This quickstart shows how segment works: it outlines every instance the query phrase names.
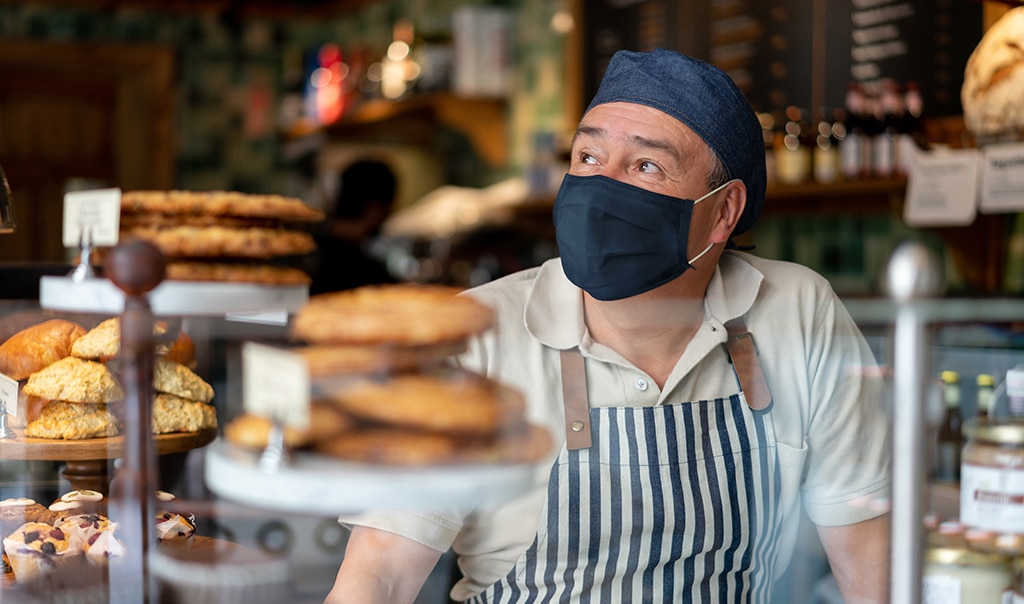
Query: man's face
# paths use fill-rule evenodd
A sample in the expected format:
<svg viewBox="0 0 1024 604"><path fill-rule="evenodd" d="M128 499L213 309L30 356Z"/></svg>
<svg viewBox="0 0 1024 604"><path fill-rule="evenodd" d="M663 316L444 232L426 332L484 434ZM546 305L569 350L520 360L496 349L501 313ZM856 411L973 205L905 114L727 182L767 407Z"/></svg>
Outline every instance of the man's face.
<svg viewBox="0 0 1024 604"><path fill-rule="evenodd" d="M573 143L569 173L578 176L601 175L659 193L685 199L695 199L708 192L707 179L713 167L711 150L693 131L678 120L652 107L630 103L616 102L596 106L585 115L578 128Z"/></svg>

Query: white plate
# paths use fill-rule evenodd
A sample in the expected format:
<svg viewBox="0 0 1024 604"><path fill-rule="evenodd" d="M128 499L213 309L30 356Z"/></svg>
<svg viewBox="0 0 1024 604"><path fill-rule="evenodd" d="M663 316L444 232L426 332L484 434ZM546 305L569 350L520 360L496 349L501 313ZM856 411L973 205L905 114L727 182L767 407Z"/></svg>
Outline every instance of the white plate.
<svg viewBox="0 0 1024 604"><path fill-rule="evenodd" d="M275 311L287 313L296 311L309 300L308 286L274 286L246 283L204 282L195 281L163 281L148 296L153 314L161 316L201 316L251 313L255 315ZM42 276L40 282L40 305L44 308L54 310L119 314L124 310L124 293L107 279L96 278L74 281L68 277Z"/></svg>
<svg viewBox="0 0 1024 604"><path fill-rule="evenodd" d="M269 473L259 467L259 452L239 448L219 438L205 448L205 479L207 485L216 495L254 507L309 514L335 515L382 509L424 509L451 506L468 506L495 501L505 501L525 493L534 485L537 472L547 473L535 464L487 464L415 468L395 467L347 462L307 452L293 453L279 470Z"/></svg>

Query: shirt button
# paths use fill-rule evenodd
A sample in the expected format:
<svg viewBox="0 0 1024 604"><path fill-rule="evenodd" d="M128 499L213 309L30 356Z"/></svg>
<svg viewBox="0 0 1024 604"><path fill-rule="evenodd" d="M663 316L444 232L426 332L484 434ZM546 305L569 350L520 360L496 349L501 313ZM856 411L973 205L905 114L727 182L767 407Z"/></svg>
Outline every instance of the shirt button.
<svg viewBox="0 0 1024 604"><path fill-rule="evenodd" d="M642 391L646 391L648 388L648 382L644 379L641 378L636 381L635 386L637 390Z"/></svg>

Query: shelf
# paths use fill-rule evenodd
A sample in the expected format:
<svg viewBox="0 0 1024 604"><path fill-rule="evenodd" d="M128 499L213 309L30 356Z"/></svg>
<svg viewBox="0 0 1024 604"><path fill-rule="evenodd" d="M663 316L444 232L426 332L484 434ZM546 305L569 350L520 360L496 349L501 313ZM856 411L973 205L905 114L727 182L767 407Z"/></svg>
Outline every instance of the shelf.
<svg viewBox="0 0 1024 604"><path fill-rule="evenodd" d="M813 182L792 185L772 184L767 188L764 214L814 213L819 214L840 214L901 211L907 184L906 177L886 179L841 180L833 183L824 184Z"/></svg>
<svg viewBox="0 0 1024 604"><path fill-rule="evenodd" d="M506 103L504 99L487 97L462 97L446 93L415 96L396 101L378 100L364 101L338 122L327 127L326 132L334 138L388 137L429 144L439 125L461 132L468 137L474 149L485 162L496 167L504 166L508 159L506 117Z"/></svg>

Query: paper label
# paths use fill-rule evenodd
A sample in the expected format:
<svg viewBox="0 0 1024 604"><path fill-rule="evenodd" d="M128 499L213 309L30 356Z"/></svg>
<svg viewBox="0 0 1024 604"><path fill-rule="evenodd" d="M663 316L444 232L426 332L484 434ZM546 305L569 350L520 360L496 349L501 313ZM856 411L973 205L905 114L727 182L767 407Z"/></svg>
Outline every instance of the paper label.
<svg viewBox="0 0 1024 604"><path fill-rule="evenodd" d="M308 366L302 357L289 351L252 342L244 342L242 348L243 390L243 407L247 412L278 420L301 431L309 426L310 382Z"/></svg>
<svg viewBox="0 0 1024 604"><path fill-rule="evenodd" d="M939 575L927 575L923 577L922 588L922 604L961 604L961 582L958 578L954 577Z"/></svg>
<svg viewBox="0 0 1024 604"><path fill-rule="evenodd" d="M975 149L961 149L927 153L923 152L916 154L910 168L904 211L904 220L908 226L959 226L971 224L975 219L977 208L978 153Z"/></svg>
<svg viewBox="0 0 1024 604"><path fill-rule="evenodd" d="M63 245L68 248L81 246L86 240L94 246L115 246L118 242L119 230L121 189L116 188L69 192L65 194L64 201Z"/></svg>
<svg viewBox="0 0 1024 604"><path fill-rule="evenodd" d="M18 408L19 397L18 392L19 385L17 381L1 373L0 374L0 403L5 407L7 415L23 417L24 416Z"/></svg>
<svg viewBox="0 0 1024 604"><path fill-rule="evenodd" d="M960 517L962 522L968 526L1004 532L1024 533L1024 470L1018 470L994 468L964 463L961 470Z"/></svg>
<svg viewBox="0 0 1024 604"><path fill-rule="evenodd" d="M980 194L980 211L987 213L1014 212L1024 210L1024 143L985 146L982 155L982 168Z"/></svg>

